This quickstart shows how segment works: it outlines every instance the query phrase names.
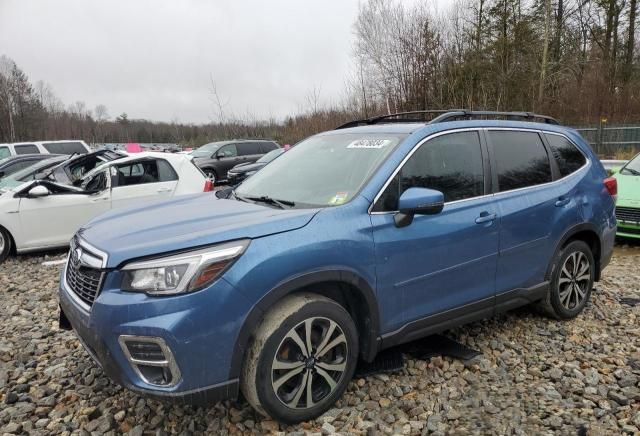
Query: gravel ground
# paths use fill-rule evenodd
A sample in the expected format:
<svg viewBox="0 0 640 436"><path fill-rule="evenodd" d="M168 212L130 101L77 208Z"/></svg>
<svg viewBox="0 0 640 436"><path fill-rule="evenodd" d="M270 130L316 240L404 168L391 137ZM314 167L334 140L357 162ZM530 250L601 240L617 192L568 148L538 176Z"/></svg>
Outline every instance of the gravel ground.
<svg viewBox="0 0 640 436"><path fill-rule="evenodd" d="M173 433L192 434L338 433L347 434L547 434L638 434L640 427L640 306L633 307L618 301L623 297L640 298L640 246L619 248L584 313L571 322L552 321L525 309L466 326L447 333L457 340L481 351L482 355L470 362L437 357L426 360L407 359L405 368L397 374L381 374L354 380L336 407L315 421L293 426L280 426L255 414L246 403L221 403L206 409L167 405L142 398L111 383L92 362L72 333L57 329L58 308L56 290L60 266L41 266L42 261L52 259L39 256L11 259L0 267L0 290L5 308L0 315L0 433L63 434L116 434L127 432L132 435Z"/></svg>

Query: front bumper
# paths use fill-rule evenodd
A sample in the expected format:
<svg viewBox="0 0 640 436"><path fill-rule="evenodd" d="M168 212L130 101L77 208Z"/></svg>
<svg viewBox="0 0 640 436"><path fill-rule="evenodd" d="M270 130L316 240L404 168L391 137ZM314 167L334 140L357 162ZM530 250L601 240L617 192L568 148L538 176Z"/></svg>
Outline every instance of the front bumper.
<svg viewBox="0 0 640 436"><path fill-rule="evenodd" d="M237 398L238 393L238 379L230 377L232 356L235 342L242 324L250 308L248 301L223 279L219 279L209 288L195 293L179 296L158 298L135 293L124 293L113 285L120 282L120 274L113 270L105 278L103 289L90 308L79 303L73 292L68 288L63 272L59 290L61 327L65 323L73 328L83 346L110 379L126 388L152 398L182 404L204 405L227 399ZM160 386L149 383L134 366L118 340L128 335L161 339L171 351L179 370L180 378L169 386Z"/></svg>
<svg viewBox="0 0 640 436"><path fill-rule="evenodd" d="M245 173L233 173L229 172L227 175L227 181L229 185L236 185L243 181L247 177Z"/></svg>
<svg viewBox="0 0 640 436"><path fill-rule="evenodd" d="M617 231L616 235L619 236L629 238L636 238L640 239L640 223L632 223L618 220L617 227Z"/></svg>

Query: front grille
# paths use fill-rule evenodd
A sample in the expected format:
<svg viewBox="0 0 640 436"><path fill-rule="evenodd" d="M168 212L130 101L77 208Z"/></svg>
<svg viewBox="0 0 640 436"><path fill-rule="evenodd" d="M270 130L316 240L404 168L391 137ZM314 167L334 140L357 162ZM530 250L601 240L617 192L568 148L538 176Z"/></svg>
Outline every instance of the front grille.
<svg viewBox="0 0 640 436"><path fill-rule="evenodd" d="M66 281L68 288L80 298L79 299L91 307L101 288L104 272L98 268L88 265L87 261L91 262L95 265L96 261L100 262L99 257L80 246L75 239L71 242L69 258L66 270Z"/></svg>
<svg viewBox="0 0 640 436"><path fill-rule="evenodd" d="M617 231L618 233L631 234L635 234L640 235L640 228L623 227L619 226L618 225Z"/></svg>
<svg viewBox="0 0 640 436"><path fill-rule="evenodd" d="M615 212L617 221L636 223L640 223L640 208L620 207L616 207L616 211Z"/></svg>

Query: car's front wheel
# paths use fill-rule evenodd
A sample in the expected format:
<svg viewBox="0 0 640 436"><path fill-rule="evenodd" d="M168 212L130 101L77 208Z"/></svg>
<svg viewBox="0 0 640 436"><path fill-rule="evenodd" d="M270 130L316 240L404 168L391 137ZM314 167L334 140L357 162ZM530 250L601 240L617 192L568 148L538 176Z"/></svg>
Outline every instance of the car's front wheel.
<svg viewBox="0 0 640 436"><path fill-rule="evenodd" d="M584 241L573 241L566 245L556 256L552 267L549 293L540 303L541 309L550 316L559 319L571 319L578 315L584 308L589 300L595 278L595 261L590 247Z"/></svg>
<svg viewBox="0 0 640 436"><path fill-rule="evenodd" d="M341 306L332 300L315 294L301 294L286 298L271 309L257 330L244 362L241 384L243 395L256 410L281 422L294 423L315 418L330 408L343 393L352 377L356 367L358 352L358 339L356 327L349 313Z"/></svg>
<svg viewBox="0 0 640 436"><path fill-rule="evenodd" d="M203 170L203 171L206 177L212 181L215 185L215 183L217 179L216 173L213 169L207 168Z"/></svg>
<svg viewBox="0 0 640 436"><path fill-rule="evenodd" d="M9 256L11 249L11 239L9 234L4 228L0 227L0 264Z"/></svg>

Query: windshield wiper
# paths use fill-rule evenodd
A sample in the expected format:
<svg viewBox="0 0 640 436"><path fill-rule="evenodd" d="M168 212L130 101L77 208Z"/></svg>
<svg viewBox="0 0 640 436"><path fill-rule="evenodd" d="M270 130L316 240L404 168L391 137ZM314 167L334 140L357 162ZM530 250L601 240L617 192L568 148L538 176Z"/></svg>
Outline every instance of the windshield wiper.
<svg viewBox="0 0 640 436"><path fill-rule="evenodd" d="M250 197L241 197L234 194L235 197L242 200L249 200L255 202L260 202L276 206L282 209L286 207L295 207L295 202L284 200L275 199L268 196Z"/></svg>
<svg viewBox="0 0 640 436"><path fill-rule="evenodd" d="M635 169L625 167L624 169L623 167L623 171L627 171L631 173L631 174L636 176L640 176L640 171L634 170Z"/></svg>

